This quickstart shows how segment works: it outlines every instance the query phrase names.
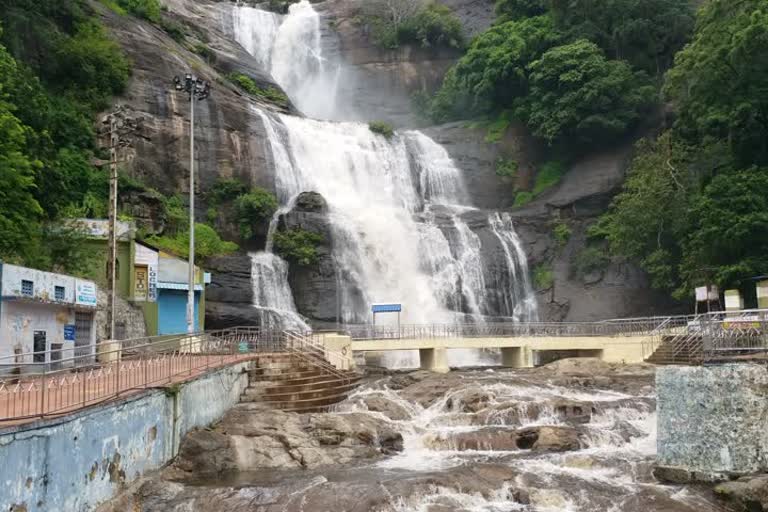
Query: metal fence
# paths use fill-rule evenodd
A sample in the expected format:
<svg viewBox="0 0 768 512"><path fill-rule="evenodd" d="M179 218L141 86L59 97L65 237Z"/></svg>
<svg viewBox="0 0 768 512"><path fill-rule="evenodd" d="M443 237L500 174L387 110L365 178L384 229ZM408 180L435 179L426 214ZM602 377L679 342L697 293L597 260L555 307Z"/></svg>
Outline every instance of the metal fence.
<svg viewBox="0 0 768 512"><path fill-rule="evenodd" d="M495 322L468 324L403 325L395 326L348 325L341 330L355 340L398 339L416 339L502 337L559 337L634 336L650 334L661 325L668 321L671 317L649 317L645 318L624 319L595 322L546 322L524 323Z"/></svg>
<svg viewBox="0 0 768 512"><path fill-rule="evenodd" d="M75 355L73 351L54 351L18 354L0 359L0 423L60 415L144 389L168 385L214 369L251 359L257 353L286 351L285 336L279 331L254 328L239 328L190 335L147 338L102 343L88 353Z"/></svg>

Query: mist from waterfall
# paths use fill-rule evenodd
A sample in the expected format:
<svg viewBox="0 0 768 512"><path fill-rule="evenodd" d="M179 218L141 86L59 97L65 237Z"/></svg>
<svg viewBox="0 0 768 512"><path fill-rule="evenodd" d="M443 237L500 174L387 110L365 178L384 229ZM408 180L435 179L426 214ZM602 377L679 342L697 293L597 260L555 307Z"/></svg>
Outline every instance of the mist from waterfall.
<svg viewBox="0 0 768 512"><path fill-rule="evenodd" d="M483 321L487 315L525 321L537 320L536 302L531 287L524 253L509 217L472 209L461 172L444 148L419 131L396 132L391 138L372 132L365 123L331 122L254 110L263 122L275 170L275 184L282 214L290 210L289 204L302 192L312 191L321 194L327 202L342 318L345 323L361 323L370 321L369 304L376 302L401 302L404 306L403 321L410 323L450 323L460 321ZM236 6L233 18L235 38L263 64L304 113L315 98L333 97L334 84L315 81L324 76L319 17L308 1L293 4L285 17L248 7ZM284 300L285 288L271 286L272 293L280 294L272 304L268 296L259 295L260 307L287 310L289 323L296 311L292 301ZM279 276L283 270L271 254L253 268L263 273L253 280L265 283L264 268ZM478 230L484 230L493 236L479 237ZM276 215L269 232L278 224Z"/></svg>

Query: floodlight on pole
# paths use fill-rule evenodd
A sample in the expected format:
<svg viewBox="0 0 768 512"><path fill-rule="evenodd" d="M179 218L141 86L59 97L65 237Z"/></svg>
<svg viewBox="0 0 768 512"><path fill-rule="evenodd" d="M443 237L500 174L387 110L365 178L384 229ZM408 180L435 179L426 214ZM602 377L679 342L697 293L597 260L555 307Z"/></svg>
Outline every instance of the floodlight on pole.
<svg viewBox="0 0 768 512"><path fill-rule="evenodd" d="M195 281L195 236L194 232L195 226L194 218L195 198L195 175L194 164L195 160L194 147L195 112L195 101L204 100L210 96L210 83L194 76L190 73L186 73L183 78L175 75L173 82L176 91L183 92L189 96L190 104L190 158L189 203L189 256L188 263L189 267L188 298L186 315L187 327L187 332L191 334L195 331L194 313Z"/></svg>

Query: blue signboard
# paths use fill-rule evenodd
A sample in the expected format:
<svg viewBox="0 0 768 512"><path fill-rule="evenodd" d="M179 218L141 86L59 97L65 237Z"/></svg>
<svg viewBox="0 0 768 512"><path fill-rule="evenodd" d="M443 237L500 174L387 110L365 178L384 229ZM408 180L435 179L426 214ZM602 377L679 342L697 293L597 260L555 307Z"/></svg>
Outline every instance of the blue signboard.
<svg viewBox="0 0 768 512"><path fill-rule="evenodd" d="M372 304L372 312L375 313L398 312L402 311L402 304Z"/></svg>
<svg viewBox="0 0 768 512"><path fill-rule="evenodd" d="M67 341L75 341L76 326L73 324L68 324L64 326L64 340Z"/></svg>

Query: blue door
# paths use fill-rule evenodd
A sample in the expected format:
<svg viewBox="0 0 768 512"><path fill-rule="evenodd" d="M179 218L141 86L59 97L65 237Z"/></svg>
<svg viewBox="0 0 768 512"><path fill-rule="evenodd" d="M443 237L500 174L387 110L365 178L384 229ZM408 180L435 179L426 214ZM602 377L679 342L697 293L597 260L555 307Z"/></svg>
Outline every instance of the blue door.
<svg viewBox="0 0 768 512"><path fill-rule="evenodd" d="M159 317L158 326L158 334L162 335L177 334L183 334L187 332L187 328L186 319L187 291L181 290L158 290L158 313ZM195 298L194 319L195 331L199 330L199 306L200 292L195 292Z"/></svg>

